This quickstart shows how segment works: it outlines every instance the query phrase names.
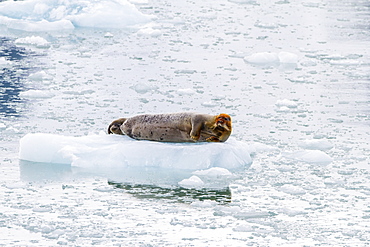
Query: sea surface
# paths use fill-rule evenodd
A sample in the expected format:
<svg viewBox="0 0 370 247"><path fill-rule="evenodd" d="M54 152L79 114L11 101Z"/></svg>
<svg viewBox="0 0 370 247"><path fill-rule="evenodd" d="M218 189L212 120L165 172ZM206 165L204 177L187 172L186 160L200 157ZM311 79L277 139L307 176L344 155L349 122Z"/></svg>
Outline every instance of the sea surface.
<svg viewBox="0 0 370 247"><path fill-rule="evenodd" d="M0 1L0 246L291 246L370 246L370 2L366 0L303 0L216 0L154 1L150 0L120 1L84 1L31 0L23 2ZM251 146L252 164L233 174L224 188L186 188L150 181L125 183L110 180L109 175L68 165L28 162L19 159L20 139L29 133L43 133L79 137L106 132L109 123L114 119L144 113L192 111L214 114L225 112L233 118L233 138ZM49 151L36 148L36 152L41 153ZM150 164L143 170L151 172Z"/></svg>

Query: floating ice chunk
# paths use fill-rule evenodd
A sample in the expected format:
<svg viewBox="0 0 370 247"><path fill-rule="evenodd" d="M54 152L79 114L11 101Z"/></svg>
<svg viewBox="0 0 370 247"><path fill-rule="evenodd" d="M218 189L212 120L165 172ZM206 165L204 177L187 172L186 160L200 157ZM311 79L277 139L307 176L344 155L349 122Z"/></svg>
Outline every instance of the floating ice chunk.
<svg viewBox="0 0 370 247"><path fill-rule="evenodd" d="M291 153L284 153L283 155L288 158L297 160L309 163L328 164L332 162L333 160L331 157L322 151L318 150L306 150L302 151L298 151Z"/></svg>
<svg viewBox="0 0 370 247"><path fill-rule="evenodd" d="M39 48L49 48L50 46L49 42L45 39L41 37L37 36L30 36L23 38L19 38L15 40L15 43L21 45L30 45L35 46Z"/></svg>
<svg viewBox="0 0 370 247"><path fill-rule="evenodd" d="M293 195L302 195L306 193L307 192L303 189L301 187L288 184L286 184L282 186L277 190L279 190L285 193Z"/></svg>
<svg viewBox="0 0 370 247"><path fill-rule="evenodd" d="M266 218L272 216L276 215L275 214L271 212L249 211L243 211L236 213L234 216L235 218L244 220L248 219L259 218Z"/></svg>
<svg viewBox="0 0 370 247"><path fill-rule="evenodd" d="M216 167L212 167L212 168L205 170L201 170L193 172L193 174L199 176L216 177L232 176L233 174L228 170L224 168Z"/></svg>
<svg viewBox="0 0 370 247"><path fill-rule="evenodd" d="M5 187L9 189L18 189L27 188L27 184L26 184L23 182L16 182L14 183L6 184Z"/></svg>
<svg viewBox="0 0 370 247"><path fill-rule="evenodd" d="M37 206L32 209L33 212L50 212L52 209L52 207L47 205L45 206Z"/></svg>
<svg viewBox="0 0 370 247"><path fill-rule="evenodd" d="M233 227L233 231L238 232L253 232L255 231L252 226L244 224L245 225L239 225L234 228Z"/></svg>
<svg viewBox="0 0 370 247"><path fill-rule="evenodd" d="M148 4L148 0L130 0L128 1L134 4L139 5Z"/></svg>
<svg viewBox="0 0 370 247"><path fill-rule="evenodd" d="M291 217L297 216L298 215L302 215L307 214L309 213L301 210L297 210L290 208L282 208L281 210L280 208L278 212L281 213L285 214Z"/></svg>
<svg viewBox="0 0 370 247"><path fill-rule="evenodd" d="M177 70L173 72L176 74L193 74L197 72L196 70L186 69L182 69L184 70Z"/></svg>
<svg viewBox="0 0 370 247"><path fill-rule="evenodd" d="M31 32L49 31L60 30L69 30L74 28L73 24L68 20L62 20L50 22L45 20L35 21L14 19L3 16L0 15L0 23L8 27L6 28L21 30ZM19 1L15 2L18 3Z"/></svg>
<svg viewBox="0 0 370 247"><path fill-rule="evenodd" d="M184 88L186 89L178 89L177 92L178 95L191 95L195 94L195 91L193 89L189 88Z"/></svg>
<svg viewBox="0 0 370 247"><path fill-rule="evenodd" d="M200 105L207 107L214 107L218 106L218 103L213 101L206 101L208 102L204 102Z"/></svg>
<svg viewBox="0 0 370 247"><path fill-rule="evenodd" d="M284 107L293 108L297 108L297 106L298 106L296 102L291 100L285 99L281 100L277 100L277 102L275 104L276 106L281 107L286 106Z"/></svg>
<svg viewBox="0 0 370 247"><path fill-rule="evenodd" d="M5 67L12 64L12 62L5 59L5 57L0 57L0 67Z"/></svg>
<svg viewBox="0 0 370 247"><path fill-rule="evenodd" d="M80 0L72 1L50 0L30 0L26 1L6 1L0 3L0 23L10 28L28 31L46 31L72 29L76 27L111 28L123 28L134 25L146 23L151 20L151 16L145 15L139 11L134 5L125 0L96 0L88 1Z"/></svg>
<svg viewBox="0 0 370 247"><path fill-rule="evenodd" d="M290 112L290 109L288 107L284 106L280 107L275 111L280 112Z"/></svg>
<svg viewBox="0 0 370 247"><path fill-rule="evenodd" d="M28 78L29 79L35 81L42 81L45 77L46 79L47 75L45 71L40 71L29 75Z"/></svg>
<svg viewBox="0 0 370 247"><path fill-rule="evenodd" d="M255 0L229 0L229 2L241 4L247 4L254 5L258 5L257 1Z"/></svg>
<svg viewBox="0 0 370 247"><path fill-rule="evenodd" d="M179 185L179 186L187 188L199 188L204 186L204 183L199 177L195 176L191 176L190 178L186 179L183 180L178 183Z"/></svg>
<svg viewBox="0 0 370 247"><path fill-rule="evenodd" d="M159 87L152 85L151 85L144 83L139 83L137 84L132 87L129 88L131 88L136 91L136 92L140 94L144 94L151 91L159 89L157 88Z"/></svg>
<svg viewBox="0 0 370 247"><path fill-rule="evenodd" d="M225 95L217 94L212 96L212 100L217 101L225 99L226 96Z"/></svg>
<svg viewBox="0 0 370 247"><path fill-rule="evenodd" d="M317 64L317 62L313 60L305 60L307 61L303 61L299 64L301 64L301 66L305 67L309 67L316 66Z"/></svg>
<svg viewBox="0 0 370 247"><path fill-rule="evenodd" d="M249 56L244 57L244 60L249 63L253 64L257 64L261 65L266 64L279 64L277 63L286 64L296 64L298 61L298 57L296 54L288 52L283 51L278 53L274 52L263 52L255 53Z"/></svg>
<svg viewBox="0 0 370 247"><path fill-rule="evenodd" d="M99 187L94 189L95 191L104 192L110 192L114 190L112 186L101 186Z"/></svg>
<svg viewBox="0 0 370 247"><path fill-rule="evenodd" d="M114 35L112 33L108 32L104 34L104 37L107 38L112 38Z"/></svg>
<svg viewBox="0 0 370 247"><path fill-rule="evenodd" d="M349 66L354 66L361 65L362 63L361 61L350 59L346 59L344 60L338 60L340 61L335 60L331 60L330 63L332 65Z"/></svg>
<svg viewBox="0 0 370 247"><path fill-rule="evenodd" d="M163 33L160 30L151 28L152 27L146 27L148 28L143 28L138 31L137 34L140 36L145 36L158 37Z"/></svg>
<svg viewBox="0 0 370 247"><path fill-rule="evenodd" d="M277 63L279 62L279 58L277 53L271 52L261 52L259 53L255 53L249 56L244 57L244 60L249 63L256 64L266 64Z"/></svg>
<svg viewBox="0 0 370 247"><path fill-rule="evenodd" d="M276 147L272 146L266 144L255 142L254 143L250 145L250 151L251 153L255 153L268 152L280 150Z"/></svg>
<svg viewBox="0 0 370 247"><path fill-rule="evenodd" d="M196 201L191 203L192 208L193 207L204 208L211 208L216 206L217 204L217 202L215 201L206 200L204 201Z"/></svg>
<svg viewBox="0 0 370 247"><path fill-rule="evenodd" d="M329 150L333 148L333 144L326 140L321 140L316 139L312 140L305 140L299 143L298 145L303 148L306 149L317 150L326 151L324 150Z"/></svg>
<svg viewBox="0 0 370 247"><path fill-rule="evenodd" d="M293 53L287 52L282 51L281 53L280 51L278 55L280 63L292 64L296 64L298 61L298 57L297 55Z"/></svg>
<svg viewBox="0 0 370 247"><path fill-rule="evenodd" d="M4 58L6 57L0 57L0 65L3 64L8 64L8 61Z"/></svg>
<svg viewBox="0 0 370 247"><path fill-rule="evenodd" d="M221 167L229 170L238 169L249 167L252 161L248 151L248 144L231 138L226 143L169 143L146 141L137 141L126 136L114 135L93 135L76 137L37 133L35 134L28 134L20 140L20 159L35 162L59 164L70 164L78 167L94 169L124 169L128 167L156 167L166 169L179 169L191 171L208 169L212 167Z"/></svg>
<svg viewBox="0 0 370 247"><path fill-rule="evenodd" d="M55 230L50 233L44 236L47 238L50 239L58 239L61 235L65 234L65 231L61 229L57 229Z"/></svg>
<svg viewBox="0 0 370 247"><path fill-rule="evenodd" d="M50 98L54 97L54 94L48 91L40 90L27 90L29 91L22 92L20 93L20 97L25 98Z"/></svg>
<svg viewBox="0 0 370 247"><path fill-rule="evenodd" d="M275 23L269 23L258 21L257 21L254 26L257 27L267 29L275 29L279 27L279 25Z"/></svg>

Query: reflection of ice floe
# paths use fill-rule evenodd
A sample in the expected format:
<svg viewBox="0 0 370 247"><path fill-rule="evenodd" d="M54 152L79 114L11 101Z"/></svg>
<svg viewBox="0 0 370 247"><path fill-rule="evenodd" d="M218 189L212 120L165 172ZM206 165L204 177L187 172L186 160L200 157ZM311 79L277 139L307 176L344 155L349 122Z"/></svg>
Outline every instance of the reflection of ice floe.
<svg viewBox="0 0 370 247"><path fill-rule="evenodd" d="M76 27L114 28L122 28L138 24L146 23L150 21L150 17L141 13L134 5L125 0L84 1L80 0L74 1L50 0L30 0L26 1L7 1L0 3L0 23L12 29L28 31L44 31L72 29Z"/></svg>
<svg viewBox="0 0 370 247"><path fill-rule="evenodd" d="M229 188L215 189L193 189L178 187L172 187L168 188L155 186L151 185L130 184L124 183L118 183L110 181L109 184L119 189L123 189L127 193L131 194L138 198L161 199L184 203L192 202L191 206L207 204L214 206L216 202L223 204L231 202L231 192ZM196 199L204 202L194 202L193 199Z"/></svg>

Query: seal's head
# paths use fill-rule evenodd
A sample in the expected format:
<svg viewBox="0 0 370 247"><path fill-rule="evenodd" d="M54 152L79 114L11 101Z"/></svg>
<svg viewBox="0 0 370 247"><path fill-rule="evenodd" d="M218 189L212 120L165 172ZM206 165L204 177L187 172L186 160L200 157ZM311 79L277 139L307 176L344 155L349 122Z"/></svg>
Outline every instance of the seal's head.
<svg viewBox="0 0 370 247"><path fill-rule="evenodd" d="M232 130L231 117L227 114L222 113L222 114L217 115L215 119L215 128L222 128L228 131L230 131Z"/></svg>
<svg viewBox="0 0 370 247"><path fill-rule="evenodd" d="M108 130L108 134L116 134L123 135L123 133L120 128L120 127L126 120L126 118L122 118L115 120L109 125Z"/></svg>

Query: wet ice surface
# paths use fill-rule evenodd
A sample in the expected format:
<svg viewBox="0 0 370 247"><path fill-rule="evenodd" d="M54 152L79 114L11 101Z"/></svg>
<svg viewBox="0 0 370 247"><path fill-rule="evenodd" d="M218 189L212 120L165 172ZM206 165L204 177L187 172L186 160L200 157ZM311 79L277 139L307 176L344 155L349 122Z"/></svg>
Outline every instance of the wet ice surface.
<svg viewBox="0 0 370 247"><path fill-rule="evenodd" d="M326 246L365 246L370 240L368 221L370 215L369 152L369 91L370 67L368 21L369 7L367 1L320 2L316 1L205 1L169 2L135 1L137 11L157 17L142 28L110 29L75 28L68 31L48 32L27 32L1 27L2 43L0 65L1 69L0 114L1 209L0 218L2 245L48 246L52 245L87 246L94 245L175 246L279 246L321 245ZM233 137L247 143L251 148L253 163L249 169L230 174L222 170L216 172L220 178L230 181L228 188L218 190L151 184L126 184L109 182L105 175L68 166L49 166L42 163L25 163L18 160L19 140L28 133L49 133L67 136L84 136L105 130L110 121L119 117L151 112L174 112L187 110L211 113L227 112L234 120ZM215 171L209 170L189 175L182 184L196 184Z"/></svg>

